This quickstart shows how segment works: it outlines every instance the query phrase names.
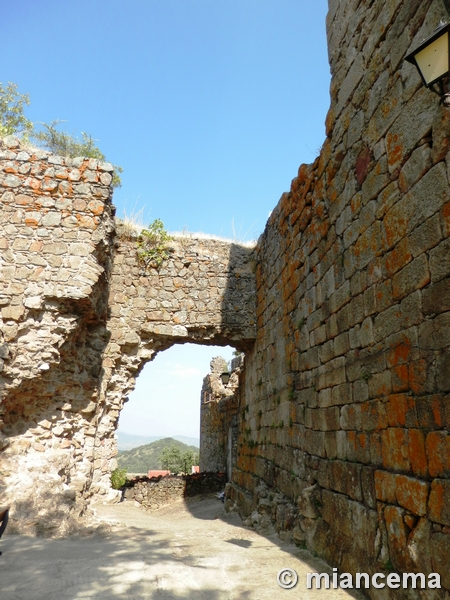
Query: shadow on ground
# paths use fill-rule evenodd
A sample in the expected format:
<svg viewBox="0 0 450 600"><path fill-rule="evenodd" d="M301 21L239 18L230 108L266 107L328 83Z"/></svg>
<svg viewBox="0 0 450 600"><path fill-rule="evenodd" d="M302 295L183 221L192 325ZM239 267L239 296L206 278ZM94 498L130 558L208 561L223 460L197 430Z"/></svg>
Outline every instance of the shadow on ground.
<svg viewBox="0 0 450 600"><path fill-rule="evenodd" d="M285 561L286 566L290 566L295 569L289 562L289 556L301 561L303 565L307 566L307 572L315 572L332 574L332 568L323 560L313 555L307 550L295 546L295 544L283 542L276 534L270 535L265 535L259 532L257 533L251 528L244 526L239 516L235 513L229 513L225 512L224 506L217 495L206 496L185 499L185 504L186 508L193 517L197 519L212 520L219 519L227 521L231 520L239 527L256 535L259 540L266 540L272 545L278 547L280 552L286 553L287 557ZM353 598L356 600L361 600L368 597L359 591L348 589L345 595L337 595L337 590L319 590L319 593L325 594L325 598ZM249 549L252 548L252 541L245 539L229 539L225 542ZM312 591L305 590L301 598L313 598ZM214 505L213 499L217 497L217 501ZM306 585L302 585L304 590ZM281 592L280 587L277 592ZM343 594L343 589L339 592Z"/></svg>
<svg viewBox="0 0 450 600"><path fill-rule="evenodd" d="M306 590L306 572L320 568L323 563L313 558L314 568L302 559L296 547L276 542L242 526L237 514L226 514L220 501L210 497L188 502L188 507L182 501L154 512L147 512L128 501L117 505L96 505L96 518L103 523L103 533L85 534L63 539L49 539L10 535L1 540L0 572L1 600L148 600L152 599L183 600L267 600L280 597L310 599L322 597L333 599L350 598L343 590ZM276 581L277 573L284 567L295 569L299 575L299 585L293 590L281 590Z"/></svg>

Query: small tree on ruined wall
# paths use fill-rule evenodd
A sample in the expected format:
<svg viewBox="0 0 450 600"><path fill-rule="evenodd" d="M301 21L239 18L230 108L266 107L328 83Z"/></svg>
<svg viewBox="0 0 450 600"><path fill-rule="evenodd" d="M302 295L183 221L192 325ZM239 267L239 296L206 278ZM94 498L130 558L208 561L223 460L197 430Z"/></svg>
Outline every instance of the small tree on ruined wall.
<svg viewBox="0 0 450 600"><path fill-rule="evenodd" d="M156 219L146 228L142 229L139 235L137 245L137 252L139 260L147 267L148 266L158 269L162 266L163 261L169 257L169 250L166 244L173 239L166 230L163 223L160 219Z"/></svg>
<svg viewBox="0 0 450 600"><path fill-rule="evenodd" d="M33 130L33 123L24 116L24 106L30 104L30 102L28 94L20 94L16 84L10 82L5 86L0 82L0 136L4 136L18 134L22 136L26 136L31 134Z"/></svg>
<svg viewBox="0 0 450 600"><path fill-rule="evenodd" d="M97 146L91 135L83 132L81 139L72 134L56 129L60 122L56 120L49 124L40 123L42 128L38 130L33 122L27 119L24 114L24 110L30 103L28 94L19 94L17 85L10 82L5 86L0 81L0 136L15 135L20 136L25 142L34 141L42 147L58 155L69 157L76 157L80 156L105 161L105 156ZM113 187L120 187L121 181L119 173L123 172L122 166L114 165L114 173L112 183Z"/></svg>
<svg viewBox="0 0 450 600"><path fill-rule="evenodd" d="M57 128L61 121L56 120L48 124L42 123L43 130L38 131L34 131L31 137L53 153L63 156L76 157L80 156L97 159L102 161L106 160L105 156L97 146L94 141L91 135L84 132L81 133L81 139L65 131L59 131ZM121 187L121 179L119 173L123 172L122 166L114 165L114 173L112 183L113 187Z"/></svg>
<svg viewBox="0 0 450 600"><path fill-rule="evenodd" d="M171 446L164 448L160 455L161 467L176 475L181 473L190 474L192 466L198 464L198 457L194 451L190 450L183 451L178 447L172 444Z"/></svg>

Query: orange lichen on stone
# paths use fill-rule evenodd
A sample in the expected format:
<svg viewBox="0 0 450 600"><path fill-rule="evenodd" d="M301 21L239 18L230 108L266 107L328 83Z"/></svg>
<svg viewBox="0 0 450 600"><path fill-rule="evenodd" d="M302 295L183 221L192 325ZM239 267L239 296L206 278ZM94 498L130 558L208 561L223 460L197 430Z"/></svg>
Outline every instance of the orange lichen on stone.
<svg viewBox="0 0 450 600"><path fill-rule="evenodd" d="M427 509L427 503L430 487L429 483L406 476L402 475L395 475L395 490L396 498L399 504L413 513L418 516L422 516L426 515Z"/></svg>
<svg viewBox="0 0 450 600"><path fill-rule="evenodd" d="M445 236L450 236L450 202L446 204L445 204L441 212L441 220L440 220L443 231Z"/></svg>
<svg viewBox="0 0 450 600"><path fill-rule="evenodd" d="M33 189L35 193L40 192L41 185L41 181L35 178L31 177L29 177L24 181L24 185Z"/></svg>
<svg viewBox="0 0 450 600"><path fill-rule="evenodd" d="M383 465L386 469L390 469L402 472L408 472L411 467L408 449L408 431L401 428L389 428L381 432L382 456Z"/></svg>
<svg viewBox="0 0 450 600"><path fill-rule="evenodd" d="M423 432L418 429L408 429L408 455L412 471L416 476L425 477L428 475L428 467L427 454L425 448L425 437Z"/></svg>
<svg viewBox="0 0 450 600"><path fill-rule="evenodd" d="M415 405L414 398L405 394L395 394L388 397L388 401L386 405L387 417L389 425L390 427L406 426L407 415L411 425L417 424L417 418L415 412Z"/></svg>
<svg viewBox="0 0 450 600"><path fill-rule="evenodd" d="M399 344L398 344L390 350L387 359L388 366L394 366L405 363L409 360L411 352L411 345L409 341L405 341Z"/></svg>
<svg viewBox="0 0 450 600"><path fill-rule="evenodd" d="M429 474L433 477L446 477L450 476L450 435L445 431L429 432L426 438L426 450L428 461Z"/></svg>
<svg viewBox="0 0 450 600"><path fill-rule="evenodd" d="M356 179L361 186L367 176L369 171L369 167L372 160L371 150L366 146L361 152L357 158L355 167Z"/></svg>
<svg viewBox="0 0 450 600"><path fill-rule="evenodd" d="M34 240L30 246L29 250L32 252L39 252L41 251L43 246L43 242L42 241Z"/></svg>
<svg viewBox="0 0 450 600"><path fill-rule="evenodd" d="M403 392L409 390L409 372L408 365L405 364L396 366L392 370L392 392Z"/></svg>
<svg viewBox="0 0 450 600"><path fill-rule="evenodd" d="M409 365L409 382L411 391L415 393L419 393L423 392L424 386L427 380L428 367L428 363L425 359L421 359L413 362Z"/></svg>
<svg viewBox="0 0 450 600"><path fill-rule="evenodd" d="M396 488L395 475L387 471L377 470L374 475L376 498L381 501L389 503L396 503Z"/></svg>
<svg viewBox="0 0 450 600"><path fill-rule="evenodd" d="M407 237L400 241L397 245L386 257L384 263L387 272L389 276L394 274L401 269L413 259L412 255L409 248L409 241Z"/></svg>
<svg viewBox="0 0 450 600"><path fill-rule="evenodd" d="M88 229L95 229L96 227L95 223L92 217L85 215L83 215L77 214L76 217L78 221L78 225L81 227Z"/></svg>
<svg viewBox="0 0 450 600"><path fill-rule="evenodd" d="M404 153L403 146L399 143L397 134L393 134L389 132L386 137L386 147L388 158L388 165L392 166L398 163L401 159Z"/></svg>
<svg viewBox="0 0 450 600"><path fill-rule="evenodd" d="M389 548L391 552L391 559L395 566L403 563L404 559L404 554L406 549L408 538L408 530L403 520L404 510L395 506L386 506L384 510L384 516L389 542Z"/></svg>
<svg viewBox="0 0 450 600"><path fill-rule="evenodd" d="M405 214L403 208L396 205L388 211L385 216L383 222L383 226L386 240L388 247L389 247L395 244L406 235L408 227L409 220Z"/></svg>
<svg viewBox="0 0 450 600"><path fill-rule="evenodd" d="M429 512L429 518L434 521L450 527L450 480L435 479L432 483L428 506Z"/></svg>

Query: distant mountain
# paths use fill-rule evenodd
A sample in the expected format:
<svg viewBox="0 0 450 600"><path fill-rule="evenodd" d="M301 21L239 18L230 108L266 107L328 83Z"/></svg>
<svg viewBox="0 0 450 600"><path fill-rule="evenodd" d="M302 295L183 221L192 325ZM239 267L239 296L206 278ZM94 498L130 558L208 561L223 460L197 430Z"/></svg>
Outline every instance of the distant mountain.
<svg viewBox="0 0 450 600"><path fill-rule="evenodd" d="M200 445L199 440L199 438L195 438L186 436L173 436L173 440L174 439L183 443L189 446L193 446L197 448L197 452L198 450Z"/></svg>
<svg viewBox="0 0 450 600"><path fill-rule="evenodd" d="M199 449L198 446L191 445L187 445L173 438L165 438L125 451L120 451L117 460L120 468L126 468L129 473L146 473L150 470L156 470L161 469L160 455L164 448L173 445L178 446L182 451L192 450L198 453Z"/></svg>
<svg viewBox="0 0 450 600"><path fill-rule="evenodd" d="M145 445L164 438L164 436L142 436L129 434L118 431L117 433L118 439L118 447L119 451L123 451L130 450L139 446ZM173 439L177 440L185 444L199 447L199 440L198 438L183 436L173 436Z"/></svg>

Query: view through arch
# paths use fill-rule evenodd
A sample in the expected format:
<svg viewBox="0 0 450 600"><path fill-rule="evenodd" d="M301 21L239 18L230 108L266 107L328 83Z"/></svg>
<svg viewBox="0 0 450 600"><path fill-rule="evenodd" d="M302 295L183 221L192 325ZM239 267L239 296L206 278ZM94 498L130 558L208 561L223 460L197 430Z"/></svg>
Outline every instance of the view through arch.
<svg viewBox="0 0 450 600"><path fill-rule="evenodd" d="M131 393L121 412L117 432L119 452L130 450L166 438L177 440L189 446L200 448L200 426L203 380L210 372L211 361L219 356L230 365L235 350L231 347L207 346L193 344L173 345L167 350L158 354L155 359L146 364L136 380L136 387Z"/></svg>

